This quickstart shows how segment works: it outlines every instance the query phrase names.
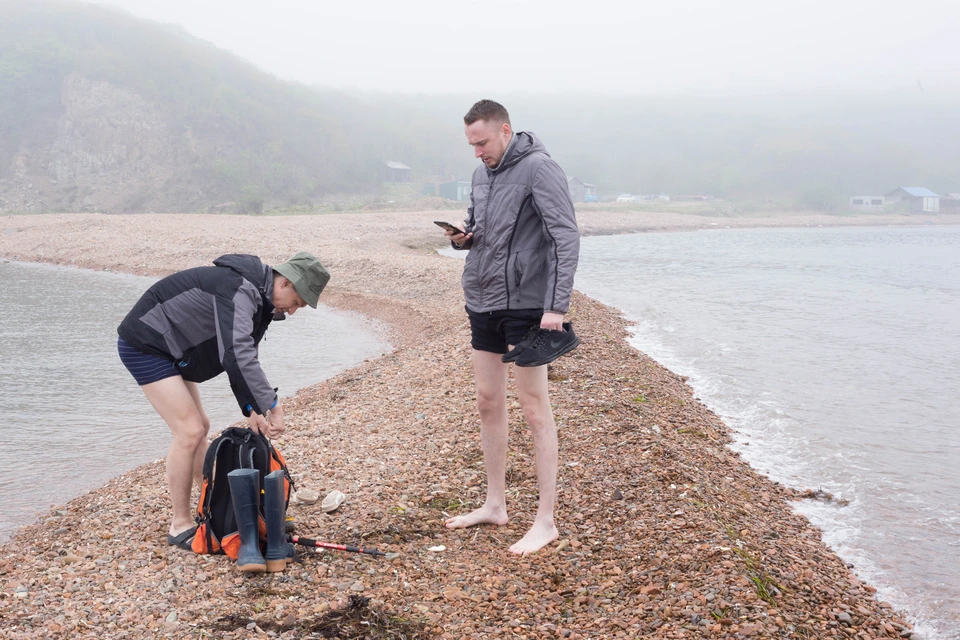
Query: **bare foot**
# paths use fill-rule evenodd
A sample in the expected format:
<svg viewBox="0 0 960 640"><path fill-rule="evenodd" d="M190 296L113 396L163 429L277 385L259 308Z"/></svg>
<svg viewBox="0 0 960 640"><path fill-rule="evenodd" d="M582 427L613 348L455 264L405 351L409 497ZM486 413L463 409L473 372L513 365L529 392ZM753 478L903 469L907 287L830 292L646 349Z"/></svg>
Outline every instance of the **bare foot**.
<svg viewBox="0 0 960 640"><path fill-rule="evenodd" d="M485 505L465 515L455 516L447 519L444 523L447 528L455 529L460 528L465 528L479 524L487 523L497 525L505 525L509 521L504 507L493 507Z"/></svg>
<svg viewBox="0 0 960 640"><path fill-rule="evenodd" d="M545 546L558 539L559 534L552 522L549 524L542 524L535 521L533 525L523 538L509 548L509 552L519 555L526 555L534 553L538 551Z"/></svg>

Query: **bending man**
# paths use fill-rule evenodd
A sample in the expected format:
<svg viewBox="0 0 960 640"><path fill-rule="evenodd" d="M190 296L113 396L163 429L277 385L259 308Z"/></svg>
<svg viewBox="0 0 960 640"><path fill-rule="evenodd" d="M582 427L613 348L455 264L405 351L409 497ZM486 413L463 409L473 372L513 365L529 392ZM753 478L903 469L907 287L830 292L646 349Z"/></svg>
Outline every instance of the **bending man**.
<svg viewBox="0 0 960 640"><path fill-rule="evenodd" d="M166 461L166 473L173 514L166 542L188 550L196 529L189 504L192 482L199 484L210 424L202 406L197 385L226 371L235 396L251 430L273 438L285 431L283 413L275 389L270 385L258 362L258 345L272 320L293 314L305 305L315 308L330 275L313 255L301 251L287 262L271 268L254 255L223 255L210 266L193 268L167 276L150 287L118 327L118 350L121 359L174 436Z"/></svg>

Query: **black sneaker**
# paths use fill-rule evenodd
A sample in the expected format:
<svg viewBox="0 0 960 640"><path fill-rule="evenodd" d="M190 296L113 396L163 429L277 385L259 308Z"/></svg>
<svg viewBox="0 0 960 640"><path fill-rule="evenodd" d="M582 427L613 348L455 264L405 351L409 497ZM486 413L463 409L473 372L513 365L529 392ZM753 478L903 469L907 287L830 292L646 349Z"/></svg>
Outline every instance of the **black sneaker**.
<svg viewBox="0 0 960 640"><path fill-rule="evenodd" d="M539 323L537 323L528 330L528 331L518 344L516 346L501 357L502 362L507 363L515 361L523 350L530 346L540 332L541 331Z"/></svg>
<svg viewBox="0 0 960 640"><path fill-rule="evenodd" d="M571 351L580 344L580 340L575 334L571 323L562 323L563 331L549 330L542 330L537 334L532 343L521 352L514 362L518 367L532 367L541 366L552 362L561 356Z"/></svg>

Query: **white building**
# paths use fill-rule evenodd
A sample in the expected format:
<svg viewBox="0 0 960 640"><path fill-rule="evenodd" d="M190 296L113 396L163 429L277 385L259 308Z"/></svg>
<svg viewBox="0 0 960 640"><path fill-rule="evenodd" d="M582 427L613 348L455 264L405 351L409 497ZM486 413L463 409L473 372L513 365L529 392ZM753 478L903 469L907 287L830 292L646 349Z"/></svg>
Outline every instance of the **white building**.
<svg viewBox="0 0 960 640"><path fill-rule="evenodd" d="M883 211L885 200L885 196L875 196L856 196L850 197L850 207L855 210L863 212L879 212Z"/></svg>

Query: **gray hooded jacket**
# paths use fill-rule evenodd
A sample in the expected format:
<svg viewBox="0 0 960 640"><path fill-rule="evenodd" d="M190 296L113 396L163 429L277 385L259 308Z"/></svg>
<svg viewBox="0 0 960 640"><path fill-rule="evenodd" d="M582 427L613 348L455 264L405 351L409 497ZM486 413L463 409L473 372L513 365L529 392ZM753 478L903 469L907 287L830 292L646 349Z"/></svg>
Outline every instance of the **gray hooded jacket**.
<svg viewBox="0 0 960 640"><path fill-rule="evenodd" d="M119 337L137 350L171 360L186 381L202 382L227 371L233 391L244 415L250 415L251 409L262 415L277 402L276 390L269 384L259 364L258 346L274 316L273 293L273 270L255 256L229 253L216 259L213 266L197 267L172 274L153 284L130 311L118 328Z"/></svg>
<svg viewBox="0 0 960 640"><path fill-rule="evenodd" d="M478 167L473 174L471 200L464 228L474 236L461 248L469 250L462 278L466 306L475 313L515 309L539 309L561 313L568 311L579 254L580 236L565 174L532 132L516 132L497 168Z"/></svg>

